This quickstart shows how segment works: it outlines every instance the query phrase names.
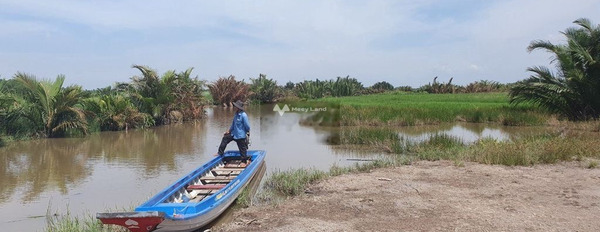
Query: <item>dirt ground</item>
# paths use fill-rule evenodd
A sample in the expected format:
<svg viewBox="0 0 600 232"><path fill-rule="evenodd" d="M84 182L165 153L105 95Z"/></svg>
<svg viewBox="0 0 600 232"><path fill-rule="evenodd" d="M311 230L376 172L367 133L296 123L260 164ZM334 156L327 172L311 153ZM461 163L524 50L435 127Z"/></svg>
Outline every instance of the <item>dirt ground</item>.
<svg viewBox="0 0 600 232"><path fill-rule="evenodd" d="M276 206L254 206L236 211L232 222L211 230L216 231L600 231L600 169L587 169L583 163L570 162L553 165L539 165L532 167L508 167L467 163L462 167L457 167L453 162L445 161L430 162L422 161L409 166L381 169L368 173L343 175L325 180L310 187L309 194L287 200Z"/></svg>

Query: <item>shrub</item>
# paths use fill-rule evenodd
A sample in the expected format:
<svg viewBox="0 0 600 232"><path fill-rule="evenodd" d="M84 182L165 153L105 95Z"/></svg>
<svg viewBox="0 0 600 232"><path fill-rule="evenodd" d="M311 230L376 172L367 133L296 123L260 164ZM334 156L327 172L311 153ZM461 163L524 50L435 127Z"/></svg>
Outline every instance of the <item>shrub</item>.
<svg viewBox="0 0 600 232"><path fill-rule="evenodd" d="M400 86L395 89L395 90L407 92L412 92L413 90L414 89L410 86Z"/></svg>
<svg viewBox="0 0 600 232"><path fill-rule="evenodd" d="M283 88L286 90L293 90L295 86L296 85L292 82L291 81L287 82Z"/></svg>
<svg viewBox="0 0 600 232"><path fill-rule="evenodd" d="M235 80L235 76L231 75L228 77L221 77L214 82L208 85L209 90L213 98L214 102L218 104L229 105L238 100L245 101L247 100L247 97L250 92L250 86L243 81L239 81Z"/></svg>
<svg viewBox="0 0 600 232"><path fill-rule="evenodd" d="M271 189L280 194L287 196L295 196L303 193L308 185L327 177L327 173L318 170L308 169L297 169L284 172L280 172L272 174L266 182L266 187Z"/></svg>
<svg viewBox="0 0 600 232"><path fill-rule="evenodd" d="M483 80L479 81L476 81L472 83L469 84L464 88L466 93L471 93L490 92L499 92L504 90L505 85L499 84L501 83L494 81Z"/></svg>
<svg viewBox="0 0 600 232"><path fill-rule="evenodd" d="M437 76L433 79L433 83L430 83L419 88L419 91L424 91L430 93L438 94L447 93L455 93L457 86L453 85L452 82L453 78L449 78L451 79L446 83L441 83L437 82Z"/></svg>
<svg viewBox="0 0 600 232"><path fill-rule="evenodd" d="M375 83L373 86L370 87L373 89L380 90L389 91L394 89L394 86L391 84L385 81Z"/></svg>

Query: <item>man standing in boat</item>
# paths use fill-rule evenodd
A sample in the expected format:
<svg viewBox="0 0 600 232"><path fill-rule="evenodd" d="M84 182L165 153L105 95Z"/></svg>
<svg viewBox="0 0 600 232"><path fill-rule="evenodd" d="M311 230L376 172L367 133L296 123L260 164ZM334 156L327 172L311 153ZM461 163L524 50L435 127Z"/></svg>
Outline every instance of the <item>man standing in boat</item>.
<svg viewBox="0 0 600 232"><path fill-rule="evenodd" d="M250 127L248 117L244 109L244 105L242 101L238 100L233 104L236 110L232 123L229 129L225 132L218 150L218 155L223 156L226 146L233 140L236 142L243 161L247 161L248 137L249 137Z"/></svg>

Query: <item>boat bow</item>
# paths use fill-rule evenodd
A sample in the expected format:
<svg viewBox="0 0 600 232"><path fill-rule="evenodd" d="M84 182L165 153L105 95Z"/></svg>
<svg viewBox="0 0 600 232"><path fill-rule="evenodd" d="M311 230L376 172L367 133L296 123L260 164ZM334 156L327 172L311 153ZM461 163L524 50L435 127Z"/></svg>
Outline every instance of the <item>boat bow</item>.
<svg viewBox="0 0 600 232"><path fill-rule="evenodd" d="M103 224L111 224L123 226L133 232L148 232L154 230L164 219L165 215L163 212L155 211L148 211L146 212L134 212L112 213L98 213L96 217L97 219L101 220Z"/></svg>

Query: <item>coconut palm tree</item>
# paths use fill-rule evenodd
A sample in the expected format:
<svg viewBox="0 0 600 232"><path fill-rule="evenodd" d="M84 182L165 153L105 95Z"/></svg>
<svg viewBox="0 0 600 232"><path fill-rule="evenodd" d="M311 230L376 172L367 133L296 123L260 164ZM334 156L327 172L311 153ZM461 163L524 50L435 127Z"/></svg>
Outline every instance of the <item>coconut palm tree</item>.
<svg viewBox="0 0 600 232"><path fill-rule="evenodd" d="M276 99L280 93L279 88L276 81L272 79L268 79L265 74L259 74L259 77L255 79L251 78L250 79L252 83L250 88L253 94L252 98L262 103L273 103Z"/></svg>
<svg viewBox="0 0 600 232"><path fill-rule="evenodd" d="M350 96L352 96L358 94L360 90L364 89L364 88L361 82L354 78L350 78L350 76L347 76L343 78L341 77L336 77L338 78L334 81L330 81L330 94L335 97Z"/></svg>
<svg viewBox="0 0 600 232"><path fill-rule="evenodd" d="M141 111L152 115L159 124L166 124L183 120L199 118L204 115L203 107L206 103L203 99L202 95L204 83L196 78L191 78L192 67L183 72L178 73L173 70L169 70L160 77L154 70L146 66L135 65L132 67L141 71L143 77L132 77L132 83L133 91L132 96Z"/></svg>
<svg viewBox="0 0 600 232"><path fill-rule="evenodd" d="M80 102L82 99L82 92L81 87L77 86L62 87L65 79L64 75L59 75L54 82L49 80L38 81L34 76L22 73L17 73L14 78L24 90L20 93L15 93L15 98L14 109L9 112L8 120L13 122L20 121L27 124L32 127L33 132L42 136L51 137L62 136L70 129L79 131L86 134L88 130L85 112L80 107Z"/></svg>
<svg viewBox="0 0 600 232"><path fill-rule="evenodd" d="M196 119L200 118L204 116L204 106L208 104L208 102L202 94L205 91L204 86L206 85L205 81L198 80L198 77L192 78L191 75L193 68L188 68L187 70L176 74L176 81L172 82L170 88L171 88L171 92L175 98L175 108L181 112L185 120Z"/></svg>
<svg viewBox="0 0 600 232"><path fill-rule="evenodd" d="M7 115L10 104L13 100L9 97L7 93L6 94L5 85L6 81L2 79L0 79L0 131L3 131L6 124L5 120Z"/></svg>
<svg viewBox="0 0 600 232"><path fill-rule="evenodd" d="M126 129L126 131L130 128L138 128L152 126L154 122L151 116L145 113L140 112L133 105L125 96L117 94L118 95L108 95L86 99L85 105L88 110L95 113L95 118L98 122L101 130L113 130L113 131Z"/></svg>
<svg viewBox="0 0 600 232"><path fill-rule="evenodd" d="M571 27L562 32L568 43L555 45L547 41L538 40L532 41L528 48L529 52L539 49L545 50L553 54L553 62L556 66L556 72L552 72L549 68L541 66L531 67L526 69L534 74L528 78L519 82L512 87L509 94L511 103L516 104L524 102L529 102L547 109L551 112L558 113L574 120L582 120L600 117L600 25L593 25L588 19L582 18L573 22L580 27Z"/></svg>
<svg viewBox="0 0 600 232"><path fill-rule="evenodd" d="M142 73L141 77L136 76L132 77L132 85L134 90L132 94L135 103L142 112L152 115L158 124L166 124L165 120L167 115L171 110L171 104L174 100L167 83L176 77L173 72L166 72L162 79L156 72L156 71L146 66L134 65L131 67L137 69Z"/></svg>
<svg viewBox="0 0 600 232"><path fill-rule="evenodd" d="M9 111L10 103L13 100L3 92L2 83L1 81L0 84L0 145L1 147L3 143L2 140L2 135L6 133L7 120L7 116Z"/></svg>

